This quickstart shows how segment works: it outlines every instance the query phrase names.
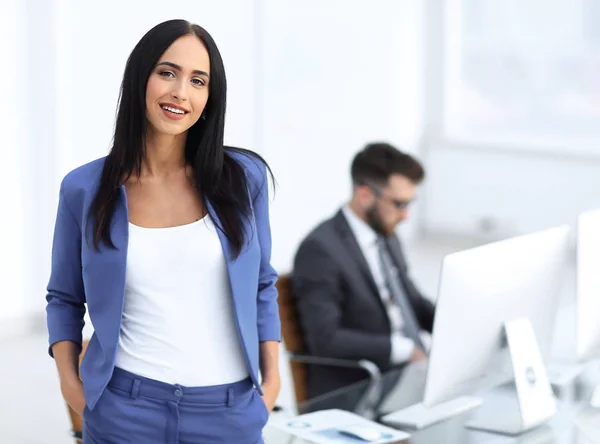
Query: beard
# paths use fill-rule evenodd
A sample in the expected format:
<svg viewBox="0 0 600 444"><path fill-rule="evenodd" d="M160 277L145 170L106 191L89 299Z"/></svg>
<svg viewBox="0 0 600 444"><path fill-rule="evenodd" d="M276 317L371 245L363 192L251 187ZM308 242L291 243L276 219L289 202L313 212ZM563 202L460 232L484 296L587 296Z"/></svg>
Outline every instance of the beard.
<svg viewBox="0 0 600 444"><path fill-rule="evenodd" d="M366 210L365 215L366 221L369 226L379 235L388 236L389 234L382 219L377 211L377 207L374 203L371 207Z"/></svg>

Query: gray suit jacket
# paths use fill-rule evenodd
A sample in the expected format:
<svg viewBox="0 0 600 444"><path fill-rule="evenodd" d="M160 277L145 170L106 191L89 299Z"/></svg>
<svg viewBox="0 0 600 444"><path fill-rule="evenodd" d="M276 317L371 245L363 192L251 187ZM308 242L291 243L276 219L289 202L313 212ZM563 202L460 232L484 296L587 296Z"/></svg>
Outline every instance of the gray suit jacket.
<svg viewBox="0 0 600 444"><path fill-rule="evenodd" d="M292 278L294 295L308 353L312 355L357 360L366 359L373 361L383 371L390 369L391 339L391 329L389 320L371 272L345 216L340 210L333 218L322 223L309 234L301 244L295 258ZM429 331L433 329L434 305L422 296L408 276L407 267L398 237L390 236L390 242L393 257L399 270L401 283L404 287L422 329ZM313 397L350 384L364 378L368 375L360 370L311 365L308 372L308 395Z"/></svg>

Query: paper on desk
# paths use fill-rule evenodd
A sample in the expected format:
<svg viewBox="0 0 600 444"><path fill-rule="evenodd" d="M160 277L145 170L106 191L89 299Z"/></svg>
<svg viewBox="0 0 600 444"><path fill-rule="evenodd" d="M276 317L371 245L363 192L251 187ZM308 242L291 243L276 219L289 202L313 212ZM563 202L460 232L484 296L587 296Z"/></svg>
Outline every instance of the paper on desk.
<svg viewBox="0 0 600 444"><path fill-rule="evenodd" d="M270 425L291 435L299 437L315 444L365 443L366 441L352 438L338 433L347 426L363 425L381 432L381 439L373 441L368 441L372 444L387 444L398 443L409 438L409 434L374 422L347 411L335 409L314 412L290 418L278 418L274 417L269 421Z"/></svg>

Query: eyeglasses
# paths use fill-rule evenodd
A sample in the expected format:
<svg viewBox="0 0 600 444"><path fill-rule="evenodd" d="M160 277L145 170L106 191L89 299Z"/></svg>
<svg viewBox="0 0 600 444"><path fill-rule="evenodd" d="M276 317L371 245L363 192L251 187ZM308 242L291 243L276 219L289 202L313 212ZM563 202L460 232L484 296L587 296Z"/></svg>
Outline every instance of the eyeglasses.
<svg viewBox="0 0 600 444"><path fill-rule="evenodd" d="M397 200L383 194L379 188L369 185L368 186L373 192L378 199L386 200L390 203L399 211L406 209L414 200Z"/></svg>

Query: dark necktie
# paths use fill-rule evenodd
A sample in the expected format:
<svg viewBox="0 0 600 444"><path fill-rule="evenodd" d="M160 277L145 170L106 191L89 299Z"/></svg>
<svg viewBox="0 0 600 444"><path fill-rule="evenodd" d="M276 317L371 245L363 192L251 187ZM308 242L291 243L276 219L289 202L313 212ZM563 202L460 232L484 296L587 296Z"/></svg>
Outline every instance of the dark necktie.
<svg viewBox="0 0 600 444"><path fill-rule="evenodd" d="M394 300L401 310L404 323L404 331L406 336L414 341L415 345L420 348L423 352L427 352L420 337L420 329L412 307L403 288L402 288L397 268L390 254L385 238L379 237L377 241L382 271L392 300Z"/></svg>

